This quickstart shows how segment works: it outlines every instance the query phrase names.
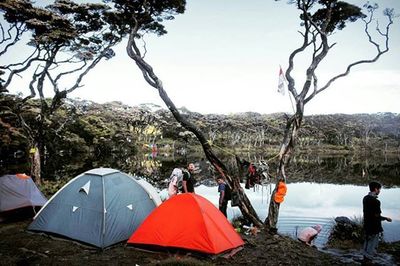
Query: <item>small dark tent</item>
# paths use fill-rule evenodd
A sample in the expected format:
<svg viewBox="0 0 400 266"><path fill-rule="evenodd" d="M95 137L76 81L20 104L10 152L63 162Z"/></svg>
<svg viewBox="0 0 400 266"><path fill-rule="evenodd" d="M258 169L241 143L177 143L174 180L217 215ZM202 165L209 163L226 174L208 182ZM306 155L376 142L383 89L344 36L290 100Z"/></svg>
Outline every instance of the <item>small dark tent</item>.
<svg viewBox="0 0 400 266"><path fill-rule="evenodd" d="M106 168L98 168L86 172L78 176L71 180L54 195L35 217L33 222L29 225L28 230L52 233L95 246L97 247L104 248L122 241L126 241L153 209L156 208L161 201L154 188L152 191L141 184L147 183L146 187L151 185L137 177L133 177L114 169Z"/></svg>
<svg viewBox="0 0 400 266"><path fill-rule="evenodd" d="M185 193L174 196L161 204L158 208L153 211L132 235L128 240L128 244L132 244L143 247L181 248L209 254L218 254L238 247L244 245L243 241L226 218L213 204L203 197L192 193Z"/></svg>
<svg viewBox="0 0 400 266"><path fill-rule="evenodd" d="M30 208L29 212L32 218L36 207L40 207L44 205L47 200L40 191L30 177L24 174L17 174L15 175L5 175L0 177L0 215L0 219L4 219L1 217L12 218L13 212L26 207Z"/></svg>

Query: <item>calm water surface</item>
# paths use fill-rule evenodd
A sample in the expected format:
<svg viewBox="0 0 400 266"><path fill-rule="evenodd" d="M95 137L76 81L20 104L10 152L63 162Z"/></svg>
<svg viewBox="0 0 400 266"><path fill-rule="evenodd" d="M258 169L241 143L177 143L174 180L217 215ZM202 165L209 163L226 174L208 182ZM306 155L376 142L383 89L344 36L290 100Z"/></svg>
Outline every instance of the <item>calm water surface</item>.
<svg viewBox="0 0 400 266"><path fill-rule="evenodd" d="M362 218L362 199L368 192L368 187L364 186L324 184L310 183L293 183L288 185L288 191L284 202L281 204L278 225L278 231L283 234L295 236L297 231L307 226L316 224L320 224L324 227L315 244L320 247L326 244L331 229L334 224L334 218L338 216L346 216L352 219L353 217ZM393 218L393 223L383 222L384 234L384 240L390 242L400 240L400 188L383 188L379 197L381 203L382 215ZM247 194L262 221L266 218L269 203L270 193L272 187L268 186L263 187L259 186L254 189L245 190ZM196 192L211 201L216 206L218 206L218 198L217 187L209 187L202 185L196 187ZM239 208L228 206L228 220L241 215Z"/></svg>

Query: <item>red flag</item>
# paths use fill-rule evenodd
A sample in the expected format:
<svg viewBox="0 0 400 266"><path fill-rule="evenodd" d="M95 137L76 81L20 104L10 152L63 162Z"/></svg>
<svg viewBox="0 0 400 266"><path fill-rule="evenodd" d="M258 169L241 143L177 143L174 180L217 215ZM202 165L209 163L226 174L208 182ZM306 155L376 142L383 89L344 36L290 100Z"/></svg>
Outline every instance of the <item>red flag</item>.
<svg viewBox="0 0 400 266"><path fill-rule="evenodd" d="M280 68L279 73L278 88L278 92L282 94L283 95L285 95L285 88L286 84L285 83L285 79L283 71L281 67Z"/></svg>

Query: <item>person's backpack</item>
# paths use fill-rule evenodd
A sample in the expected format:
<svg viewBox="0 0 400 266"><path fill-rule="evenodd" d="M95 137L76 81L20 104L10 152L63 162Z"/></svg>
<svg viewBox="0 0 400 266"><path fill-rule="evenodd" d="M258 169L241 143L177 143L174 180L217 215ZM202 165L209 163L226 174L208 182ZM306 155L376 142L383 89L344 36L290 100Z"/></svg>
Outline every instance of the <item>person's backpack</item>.
<svg viewBox="0 0 400 266"><path fill-rule="evenodd" d="M182 169L178 168L174 168L171 174L170 179L170 183L176 175L177 179L177 185L179 191L182 187L183 174Z"/></svg>
<svg viewBox="0 0 400 266"><path fill-rule="evenodd" d="M191 184L190 186L194 186L195 185L197 181L189 171L185 169L182 169L182 180L184 180L190 183ZM179 191L183 193L184 191L183 186L183 182L181 182L181 186L179 187ZM188 183L187 185L188 187L189 185Z"/></svg>
<svg viewBox="0 0 400 266"><path fill-rule="evenodd" d="M227 201L232 199L232 192L230 187L226 184L225 186L225 190L224 197Z"/></svg>

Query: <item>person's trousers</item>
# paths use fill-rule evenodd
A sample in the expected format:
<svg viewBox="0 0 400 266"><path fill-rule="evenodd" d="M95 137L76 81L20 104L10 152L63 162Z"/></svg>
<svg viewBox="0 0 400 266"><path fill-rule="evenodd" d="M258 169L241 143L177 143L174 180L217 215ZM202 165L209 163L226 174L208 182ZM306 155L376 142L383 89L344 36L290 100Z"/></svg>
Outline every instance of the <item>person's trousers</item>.
<svg viewBox="0 0 400 266"><path fill-rule="evenodd" d="M227 206L228 202L226 201L225 201L219 206L219 210L223 213L226 218L227 216Z"/></svg>
<svg viewBox="0 0 400 266"><path fill-rule="evenodd" d="M363 254L366 258L371 259L376 255L376 249L378 245L379 241L379 234L376 234L372 235L366 235L364 244L363 249Z"/></svg>

